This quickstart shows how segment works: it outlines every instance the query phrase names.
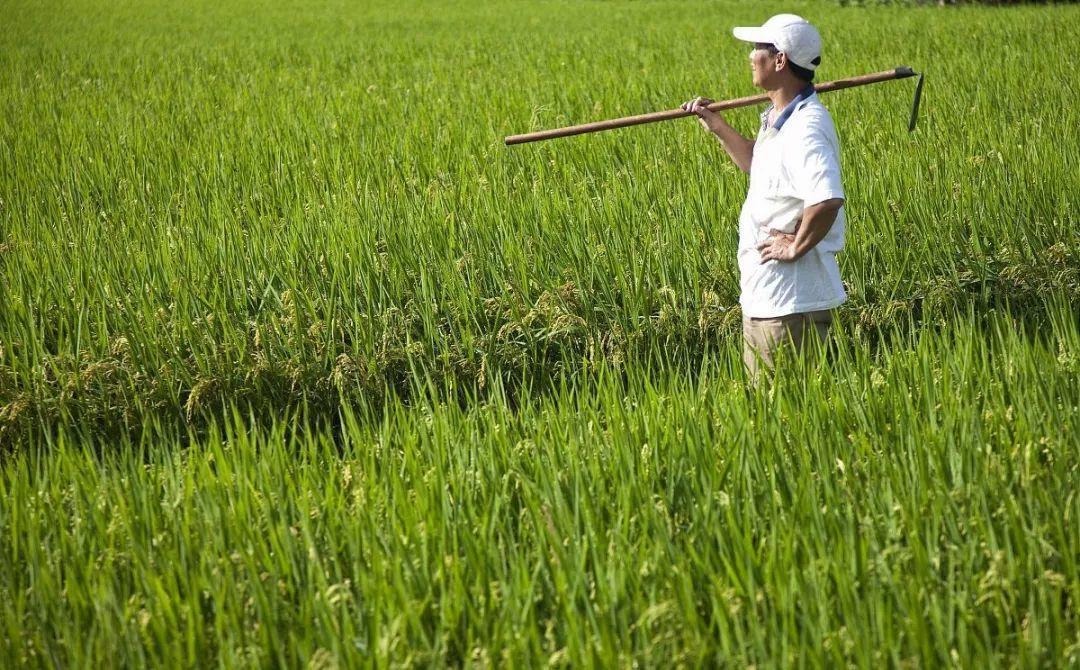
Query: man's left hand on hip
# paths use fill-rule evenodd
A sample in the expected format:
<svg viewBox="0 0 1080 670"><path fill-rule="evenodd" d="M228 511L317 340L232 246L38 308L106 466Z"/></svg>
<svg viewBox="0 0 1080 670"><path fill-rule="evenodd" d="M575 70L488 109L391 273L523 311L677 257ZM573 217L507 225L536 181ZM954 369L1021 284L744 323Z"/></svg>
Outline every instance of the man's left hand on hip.
<svg viewBox="0 0 1080 670"><path fill-rule="evenodd" d="M757 249L761 252L761 262L764 263L770 260L775 260L783 262L788 262L796 260L795 241L795 235L776 232L773 232L770 237L757 245Z"/></svg>

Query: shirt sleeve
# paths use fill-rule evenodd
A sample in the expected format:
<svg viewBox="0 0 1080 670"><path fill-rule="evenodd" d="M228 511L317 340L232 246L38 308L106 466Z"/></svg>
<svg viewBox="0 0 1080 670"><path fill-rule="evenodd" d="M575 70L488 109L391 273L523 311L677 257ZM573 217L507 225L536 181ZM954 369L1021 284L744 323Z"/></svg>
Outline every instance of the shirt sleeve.
<svg viewBox="0 0 1080 670"><path fill-rule="evenodd" d="M809 126L802 142L795 143L785 154L784 164L794 196L804 201L804 208L834 198L844 198L837 146L825 129L819 126Z"/></svg>

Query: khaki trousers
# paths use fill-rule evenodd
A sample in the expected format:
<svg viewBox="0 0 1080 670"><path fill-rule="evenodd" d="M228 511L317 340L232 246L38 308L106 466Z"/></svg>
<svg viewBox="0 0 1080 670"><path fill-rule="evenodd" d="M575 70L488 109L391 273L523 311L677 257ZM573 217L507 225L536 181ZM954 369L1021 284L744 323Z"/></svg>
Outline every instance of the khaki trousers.
<svg viewBox="0 0 1080 670"><path fill-rule="evenodd" d="M797 313L774 318L754 318L744 317L743 323L744 343L744 364L752 380L756 383L763 370L773 368L777 352L783 347L789 346L800 352L812 345L814 340L820 343L825 342L833 317L833 310L821 310L809 312Z"/></svg>

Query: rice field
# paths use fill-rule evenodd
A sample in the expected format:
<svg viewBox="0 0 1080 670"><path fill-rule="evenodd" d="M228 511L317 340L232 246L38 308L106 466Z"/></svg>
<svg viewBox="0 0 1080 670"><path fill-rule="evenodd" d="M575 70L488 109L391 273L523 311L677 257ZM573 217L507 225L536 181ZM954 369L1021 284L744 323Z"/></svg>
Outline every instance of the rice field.
<svg viewBox="0 0 1080 670"><path fill-rule="evenodd" d="M1080 81L1064 58L1080 39L1080 7L918 7L802 1L782 8L739 2L316 2L75 0L51 4L11 0L0 4L0 667L1080 667L1080 236L1077 207L1080 190ZM928 74L917 132L906 133L912 79L823 95L841 136L849 231L840 266L848 292L826 361L782 360L771 385L748 386L742 368L735 241L746 179L692 119L508 148L504 135L674 107L697 94L718 99L752 94L745 47L730 37L730 26L758 24L775 11L796 11L818 24L826 42L820 81L908 65ZM754 109L725 114L746 135L757 129Z"/></svg>

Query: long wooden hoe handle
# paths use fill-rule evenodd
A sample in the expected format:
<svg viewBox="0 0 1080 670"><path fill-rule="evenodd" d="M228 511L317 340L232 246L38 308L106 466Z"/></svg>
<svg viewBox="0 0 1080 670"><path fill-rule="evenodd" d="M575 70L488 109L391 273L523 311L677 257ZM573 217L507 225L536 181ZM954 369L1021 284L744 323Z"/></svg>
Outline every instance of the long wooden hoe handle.
<svg viewBox="0 0 1080 670"><path fill-rule="evenodd" d="M505 138L506 146L631 126L696 115L680 108L675 109L565 127L561 128L509 136ZM917 74L910 67L902 66L894 69L815 85L816 92L821 93L897 79L911 77ZM770 100L766 94L712 102L708 107L711 111L719 111L760 104Z"/></svg>

